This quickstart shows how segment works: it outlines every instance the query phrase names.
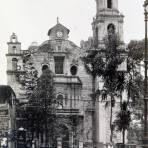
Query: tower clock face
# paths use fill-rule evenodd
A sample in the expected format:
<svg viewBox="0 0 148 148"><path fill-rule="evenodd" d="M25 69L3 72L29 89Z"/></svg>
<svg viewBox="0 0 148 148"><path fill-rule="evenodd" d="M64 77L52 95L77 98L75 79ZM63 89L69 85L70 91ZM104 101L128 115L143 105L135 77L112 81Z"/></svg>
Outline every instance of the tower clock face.
<svg viewBox="0 0 148 148"><path fill-rule="evenodd" d="M57 37L61 38L63 35L64 34L60 31L59 31L56 33Z"/></svg>

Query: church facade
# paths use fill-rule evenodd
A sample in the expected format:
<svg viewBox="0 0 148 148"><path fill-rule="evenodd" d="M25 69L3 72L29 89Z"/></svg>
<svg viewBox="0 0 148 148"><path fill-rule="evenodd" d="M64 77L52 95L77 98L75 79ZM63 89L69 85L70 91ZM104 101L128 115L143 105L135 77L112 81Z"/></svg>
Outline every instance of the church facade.
<svg viewBox="0 0 148 148"><path fill-rule="evenodd" d="M21 75L25 74L25 64L23 58L25 54L29 54L31 62L32 62L34 67L38 72L38 76L40 76L44 67L48 67L54 74L54 80L56 91L56 97L61 101L61 105L59 105L57 112L61 121L61 125L66 133L66 137L57 137L57 144L64 148L93 148L92 133L92 115L93 109L92 100L90 96L92 89L92 85L91 78L86 72L81 58L85 53L85 49L80 48L74 43L68 39L70 30L57 21L57 24L48 31L48 39L40 45L34 43L26 50L21 50L21 44L18 40L17 35L14 33L12 34L8 43L7 64L7 82L13 89L19 102L26 102L25 90L19 80L17 75ZM118 6L118 0L96 0L97 13L92 23L93 39L96 41L97 47L103 46L103 38L107 35L108 31L115 31L119 36L121 41L123 41L123 15L119 13ZM96 132L98 133L98 143L100 143L100 147L104 147L108 144L110 140L109 119L109 110L106 110L101 102L98 102L98 117L97 122L99 127ZM69 124L69 117L71 116L75 117L75 124L73 125ZM119 137L115 142L121 142ZM41 144L40 138L36 140Z"/></svg>

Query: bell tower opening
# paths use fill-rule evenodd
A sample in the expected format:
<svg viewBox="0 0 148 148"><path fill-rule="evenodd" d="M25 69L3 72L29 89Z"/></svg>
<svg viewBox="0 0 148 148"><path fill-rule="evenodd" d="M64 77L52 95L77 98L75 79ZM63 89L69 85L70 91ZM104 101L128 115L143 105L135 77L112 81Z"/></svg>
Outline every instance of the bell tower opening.
<svg viewBox="0 0 148 148"><path fill-rule="evenodd" d="M17 70L18 63L18 59L17 58L13 58L12 61L12 70L15 71Z"/></svg>
<svg viewBox="0 0 148 148"><path fill-rule="evenodd" d="M114 24L110 23L107 27L108 34L114 34L115 32L115 28Z"/></svg>
<svg viewBox="0 0 148 148"><path fill-rule="evenodd" d="M107 0L107 8L112 9L112 0Z"/></svg>

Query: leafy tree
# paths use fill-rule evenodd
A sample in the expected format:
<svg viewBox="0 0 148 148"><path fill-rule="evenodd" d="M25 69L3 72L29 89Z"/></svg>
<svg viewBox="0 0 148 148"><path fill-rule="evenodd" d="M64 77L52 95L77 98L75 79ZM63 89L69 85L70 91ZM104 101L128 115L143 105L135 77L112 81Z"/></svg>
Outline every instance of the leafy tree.
<svg viewBox="0 0 148 148"><path fill-rule="evenodd" d="M17 80L22 84L24 91L25 89L26 94L25 94L27 99L29 100L30 99L35 87L36 87L38 78L38 71L35 69L31 55L31 53L30 52L26 52L25 54L24 52L23 59L23 72L20 73L20 71L17 75Z"/></svg>
<svg viewBox="0 0 148 148"><path fill-rule="evenodd" d="M118 66L122 63L123 59L120 55L121 54L121 50L120 46L121 44L118 37L115 33L111 33L104 39L105 43L105 46L104 51L106 62L106 66L103 74L102 77L104 81L104 83L102 93L102 98L103 102L105 99L106 103L106 107L110 106L110 130L111 132L110 137L110 141L112 144L113 130L113 125L112 120L113 112L113 108L115 105L116 98L120 95L120 99L121 98L124 87L124 73L119 71L118 70ZM121 101L122 103L122 100Z"/></svg>
<svg viewBox="0 0 148 148"><path fill-rule="evenodd" d="M112 116L112 109L114 106L115 102L115 98L118 96L119 92L122 93L124 89L124 82L125 84L124 73L122 72L118 72L117 70L119 65L122 63L123 59L120 55L121 51L122 53L120 46L121 44L118 37L115 33L111 33L104 39L105 43L105 49L100 50L92 48L95 50L87 50L88 54L84 57L82 59L84 63L84 68L85 66L86 71L92 78L92 95L93 105L95 108L96 102L96 95L99 94L100 94L100 89L95 87L96 85L96 78L98 77L102 77L104 81L104 84L102 92L102 100L106 100L106 106L110 105L111 107L110 124L110 128L111 132L110 141L112 142L113 131ZM94 123L95 122L97 122L93 118L93 132L96 128L97 129ZM93 117L95 118L95 114L94 112ZM94 137L95 133L95 131L93 135Z"/></svg>
<svg viewBox="0 0 148 148"><path fill-rule="evenodd" d="M26 101L28 102L22 102L24 103L19 102L17 103L16 110L16 114L17 118L22 119L16 123L18 128L22 126L26 129L31 132L32 138L33 140L34 136L34 132L38 129L37 126L38 120L41 114L37 108L34 104L30 104L30 102L33 97L32 95L37 85L38 75L38 73L34 66L32 59L31 54L30 52L25 52L23 56L23 71L19 71L16 76L18 81L22 84L21 90L22 89L23 89L25 93ZM38 116L36 115L38 112Z"/></svg>
<svg viewBox="0 0 148 148"><path fill-rule="evenodd" d="M143 82L144 82L143 78L141 74L141 70L138 68L142 68L142 67L144 56L144 40L136 41L138 40L131 40L128 45L128 60L127 58L128 78L129 76L128 82L126 88L128 95L128 100L131 100L131 105L132 117L132 121L130 129L128 135L136 135L134 136L130 136L130 138L128 140L129 144L130 143L134 141L136 143L140 143L141 136L142 136L141 132L139 132L142 127L142 123L143 121L142 116L143 104L143 100L139 98L143 98L144 90L144 86Z"/></svg>
<svg viewBox="0 0 148 148"><path fill-rule="evenodd" d="M32 61L27 61L24 66L25 73L24 78L23 84L26 91L27 98L30 99L31 95L32 94L34 90L37 85L38 75L38 73L34 66Z"/></svg>
<svg viewBox="0 0 148 148"><path fill-rule="evenodd" d="M128 78L128 82L126 86L126 87L128 94L128 100L130 100L137 101L134 99L141 97L142 93L143 95L143 89L144 91L143 86L144 86L143 83L143 78L141 74L141 71L139 69L141 66L142 61L144 57L143 58L144 48L144 43L143 39L142 41L136 41L132 40L128 45L128 49L129 53L128 51L127 65L127 69L128 73L127 72Z"/></svg>
<svg viewBox="0 0 148 148"><path fill-rule="evenodd" d="M29 140L33 140L34 138L34 133L38 134L37 135L37 138L39 138L39 133L43 134L44 116L43 108L39 105L39 103L32 101L28 100L30 101L22 107L22 109L21 118L25 118L24 119L23 123L21 123L26 130L27 128L27 131L31 133L30 137L31 139Z"/></svg>
<svg viewBox="0 0 148 148"><path fill-rule="evenodd" d="M92 121L93 137L93 142L95 148L97 144L97 136L96 129L98 129L96 122L97 117L96 110L96 100L97 102L96 92L98 88L96 90L96 79L98 75L99 77L103 74L104 70L105 63L104 62L101 55L98 50L94 49L93 47L90 48L93 48L93 49L87 50L87 52L86 56L82 57L82 60L84 64L85 69L88 75L89 74L91 76L92 82L92 93L91 95L92 99L92 103L94 110L92 113L92 119L93 117Z"/></svg>
<svg viewBox="0 0 148 148"><path fill-rule="evenodd" d="M128 108L128 102L124 101L121 105L120 107L120 111L118 113L117 111L115 122L114 120L114 124L115 126L117 131L122 132L123 141L123 145L125 145L125 131L129 129L131 120L131 114Z"/></svg>
<svg viewBox="0 0 148 148"><path fill-rule="evenodd" d="M57 138L60 134L61 138L65 136L65 132L61 132L63 131L63 128L59 125L61 125L61 123L60 119L56 113L58 105L59 105L61 100L57 100L57 99L55 96L55 90L54 86L53 73L47 68L49 67L45 67L45 69L42 69L42 74L39 78L37 84L37 86L34 92L33 91L34 100L31 101L33 102L37 102L38 105L43 116L41 116L42 121L41 121L40 125L44 125L40 127L42 131L42 128L45 134L45 143L47 146L49 142L50 144L50 146L55 146L57 142Z"/></svg>
<svg viewBox="0 0 148 148"><path fill-rule="evenodd" d="M144 56L143 58L144 48L144 40L136 41L138 40L131 40L128 44L128 48L129 52L128 53L128 57L132 59L132 62L134 62L138 64L139 63L143 60ZM134 66L136 65L131 65Z"/></svg>
<svg viewBox="0 0 148 148"><path fill-rule="evenodd" d="M106 68L103 75L104 83L104 88L102 92L103 99L109 99L110 97L110 101L107 101L107 105L111 102L110 104L111 108L110 124L111 134L111 140L112 142L113 127L114 127L112 123L112 107L113 107L116 100L116 98L120 98L120 105L122 102L122 94L125 90L127 93L128 104L132 107L133 107L133 112L135 107L134 105L138 102L138 98L140 98L143 93L143 79L141 74L138 68L143 58L143 41L138 42L136 41L131 41L128 46L127 59L127 70L126 72L118 71L118 67L122 62L125 59L120 56L122 52L120 48L120 42L115 34L110 34L105 40L105 47L106 53L105 51L106 57Z"/></svg>
<svg viewBox="0 0 148 148"><path fill-rule="evenodd" d="M60 121L59 121L57 116L56 115L56 111L58 104L60 104L55 97L55 93L53 77L53 73L49 70L48 66L46 66L42 69L42 73L40 77L38 78L37 74L38 74L36 69L34 68L30 53L26 55L24 55L24 67L25 73L22 74L17 77L19 77L19 81L23 86L26 91L26 97L28 101L27 103L20 106L20 103L18 106L19 117L23 119L24 120L20 123L17 124L20 125L27 129L27 131L31 132L31 137L33 141L34 137L34 133L36 133L38 139L40 134L41 136L41 142L46 144L50 143L52 145L56 144L54 142L59 134L59 131L62 130L59 126L60 125ZM44 140L43 136L45 133L45 141L42 140Z"/></svg>
<svg viewBox="0 0 148 148"><path fill-rule="evenodd" d="M54 92L54 88L53 73L46 67L42 70L42 74L38 79L37 74L37 70L34 68L33 63L30 56L27 55L27 61L25 58L24 65L25 74L20 76L20 81L26 91L26 97L28 101L25 105L22 106L18 105L18 110L21 111L19 116L25 120L21 123L25 128L32 133L32 141L34 138L34 133L37 133L37 137L39 138L39 134L40 132L42 136L41 140L43 143L43 134L45 133L46 138L44 142L48 145L48 138L51 137L51 134L55 133L56 123L56 115L55 113L57 104Z"/></svg>
<svg viewBox="0 0 148 148"><path fill-rule="evenodd" d="M52 125L55 124L56 120L56 113L55 115L56 108L56 104L57 102L55 97L55 93L53 77L53 73L47 68L42 70L42 74L39 78L37 82L37 86L32 95L33 96L31 102L35 103L38 105L36 106L40 108L39 112L40 110L42 115L41 118L44 124L43 125L43 127L42 127L45 133L45 144L47 145L48 143L49 133L52 134L53 132L53 130L52 129L56 126ZM43 123L38 123L41 125Z"/></svg>

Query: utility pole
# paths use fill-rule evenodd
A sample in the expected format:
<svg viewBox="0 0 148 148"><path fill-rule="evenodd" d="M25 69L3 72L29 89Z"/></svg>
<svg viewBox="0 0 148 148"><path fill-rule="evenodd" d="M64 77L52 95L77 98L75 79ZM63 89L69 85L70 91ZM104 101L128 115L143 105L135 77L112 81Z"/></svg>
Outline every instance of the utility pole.
<svg viewBox="0 0 148 148"><path fill-rule="evenodd" d="M147 111L148 107L147 109L148 97L148 87L147 74L148 66L147 68L148 64L148 53L147 49L148 51L148 47L147 43L148 45L147 38L147 29L148 13L148 0L145 0L144 4L144 8L145 22L145 54L144 58L145 68L145 73L144 88L144 125L143 140L143 148L148 148L148 130L147 123L148 125L147 117L147 113L148 113Z"/></svg>

